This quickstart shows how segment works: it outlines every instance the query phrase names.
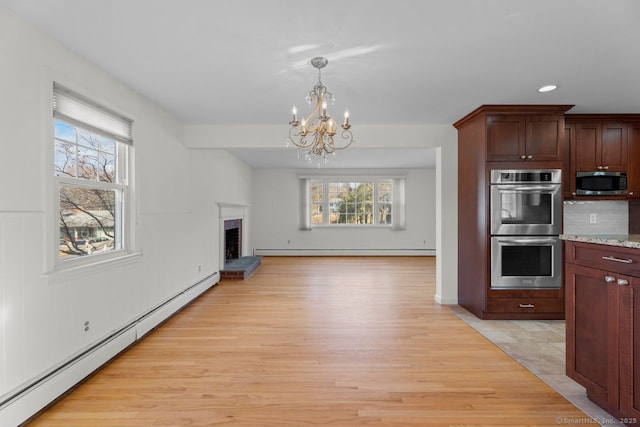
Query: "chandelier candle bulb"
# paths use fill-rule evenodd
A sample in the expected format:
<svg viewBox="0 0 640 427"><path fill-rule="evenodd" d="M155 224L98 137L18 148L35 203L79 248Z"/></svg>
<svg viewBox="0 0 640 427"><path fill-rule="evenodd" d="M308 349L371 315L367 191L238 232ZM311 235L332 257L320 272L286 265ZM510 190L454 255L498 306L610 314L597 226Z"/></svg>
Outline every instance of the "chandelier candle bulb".
<svg viewBox="0 0 640 427"><path fill-rule="evenodd" d="M322 116L325 117L327 116L327 104L328 103L324 102L322 104Z"/></svg>
<svg viewBox="0 0 640 427"><path fill-rule="evenodd" d="M294 124L296 121L297 123L297 109L295 105L294 105L292 109L293 119Z"/></svg>
<svg viewBox="0 0 640 427"><path fill-rule="evenodd" d="M345 127L349 126L349 113L347 109L344 114L344 121L343 126Z"/></svg>

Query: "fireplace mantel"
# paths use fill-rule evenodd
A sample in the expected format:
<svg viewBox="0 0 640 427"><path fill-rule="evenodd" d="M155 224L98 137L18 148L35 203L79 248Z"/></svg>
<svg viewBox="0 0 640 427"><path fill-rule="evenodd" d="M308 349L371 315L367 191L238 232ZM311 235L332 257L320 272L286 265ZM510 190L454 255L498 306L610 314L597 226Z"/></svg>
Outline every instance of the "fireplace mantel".
<svg viewBox="0 0 640 427"><path fill-rule="evenodd" d="M248 204L234 203L222 202L218 202L219 214L220 219L243 219L249 206Z"/></svg>

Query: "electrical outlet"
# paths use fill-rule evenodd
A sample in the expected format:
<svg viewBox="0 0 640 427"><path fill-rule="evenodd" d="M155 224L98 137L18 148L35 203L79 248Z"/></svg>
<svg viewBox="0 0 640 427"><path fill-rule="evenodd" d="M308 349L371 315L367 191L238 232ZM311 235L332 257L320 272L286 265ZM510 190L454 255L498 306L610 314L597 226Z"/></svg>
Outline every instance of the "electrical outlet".
<svg viewBox="0 0 640 427"><path fill-rule="evenodd" d="M197 271L200 272L202 271L202 266L200 265L197 266Z"/></svg>
<svg viewBox="0 0 640 427"><path fill-rule="evenodd" d="M597 214L593 213L592 212L589 216L589 223L592 224L596 224L597 222Z"/></svg>
<svg viewBox="0 0 640 427"><path fill-rule="evenodd" d="M88 332L90 328L90 323L88 320L84 322L83 327L85 332Z"/></svg>

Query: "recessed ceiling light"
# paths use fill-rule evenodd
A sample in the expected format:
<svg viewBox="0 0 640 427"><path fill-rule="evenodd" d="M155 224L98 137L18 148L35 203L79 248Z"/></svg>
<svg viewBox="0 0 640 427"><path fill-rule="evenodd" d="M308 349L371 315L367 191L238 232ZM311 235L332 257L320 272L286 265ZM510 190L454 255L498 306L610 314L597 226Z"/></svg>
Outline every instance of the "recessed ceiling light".
<svg viewBox="0 0 640 427"><path fill-rule="evenodd" d="M549 92L554 90L558 87L555 85L546 85L539 88L538 91L542 93L547 92Z"/></svg>

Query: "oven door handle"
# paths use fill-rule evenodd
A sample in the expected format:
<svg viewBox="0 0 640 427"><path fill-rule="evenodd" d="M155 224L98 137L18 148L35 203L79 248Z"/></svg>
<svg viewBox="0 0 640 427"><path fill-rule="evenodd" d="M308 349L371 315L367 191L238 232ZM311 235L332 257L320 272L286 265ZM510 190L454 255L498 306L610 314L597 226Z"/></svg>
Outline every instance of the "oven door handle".
<svg viewBox="0 0 640 427"><path fill-rule="evenodd" d="M512 239L500 238L499 237L498 242L503 243L526 244L552 243L550 244L556 243L557 239L553 238L531 239L530 238L524 239Z"/></svg>
<svg viewBox="0 0 640 427"><path fill-rule="evenodd" d="M498 189L502 192L510 191L517 192L532 193L547 192L547 193L556 191L560 186L560 185L555 184L550 185L536 186L525 186L503 185L497 185Z"/></svg>

